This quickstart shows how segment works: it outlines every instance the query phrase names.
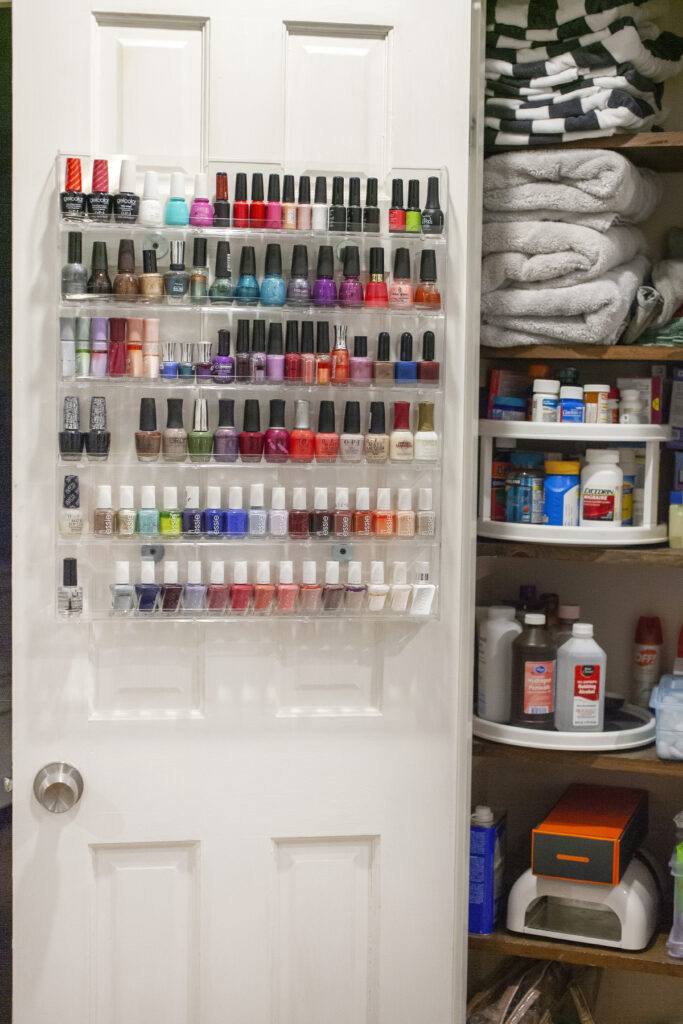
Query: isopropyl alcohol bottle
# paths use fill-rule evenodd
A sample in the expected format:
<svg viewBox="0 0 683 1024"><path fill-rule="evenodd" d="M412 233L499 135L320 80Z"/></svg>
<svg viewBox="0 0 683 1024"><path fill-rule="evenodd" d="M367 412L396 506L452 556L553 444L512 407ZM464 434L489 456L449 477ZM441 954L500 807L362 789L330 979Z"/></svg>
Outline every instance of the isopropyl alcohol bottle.
<svg viewBox="0 0 683 1024"><path fill-rule="evenodd" d="M606 654L593 638L593 624L577 623L573 625L571 638L559 648L557 656L557 670L555 728L563 732L602 732L604 725L604 705L606 674Z"/></svg>

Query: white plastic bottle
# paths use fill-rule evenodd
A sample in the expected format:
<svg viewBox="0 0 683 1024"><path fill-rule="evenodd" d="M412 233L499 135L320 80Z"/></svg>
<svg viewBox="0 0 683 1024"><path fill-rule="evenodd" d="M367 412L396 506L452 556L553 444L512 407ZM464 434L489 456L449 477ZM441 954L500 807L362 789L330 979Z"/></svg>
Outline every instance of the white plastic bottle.
<svg viewBox="0 0 683 1024"><path fill-rule="evenodd" d="M593 638L593 624L575 623L572 630L572 637L558 649L557 664L556 704L554 719L555 729L564 732L602 732L604 727L604 706L606 675L606 655Z"/></svg>
<svg viewBox="0 0 683 1024"><path fill-rule="evenodd" d="M620 527L622 523L622 507L623 473L618 464L620 455L617 450L599 449L589 449L586 453L586 464L581 473L581 492L580 525L592 527Z"/></svg>
<svg viewBox="0 0 683 1024"><path fill-rule="evenodd" d="M500 723L510 722L511 706L511 688L512 642L522 631L522 625L516 620L514 607L493 606L488 609L488 617L481 623L478 646L478 682L477 713L479 718Z"/></svg>

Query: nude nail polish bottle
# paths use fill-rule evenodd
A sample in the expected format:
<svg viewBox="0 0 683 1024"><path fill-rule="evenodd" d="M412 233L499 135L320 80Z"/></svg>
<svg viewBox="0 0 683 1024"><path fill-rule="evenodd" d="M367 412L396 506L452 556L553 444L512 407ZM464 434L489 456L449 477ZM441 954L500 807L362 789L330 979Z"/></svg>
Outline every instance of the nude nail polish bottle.
<svg viewBox="0 0 683 1024"><path fill-rule="evenodd" d="M352 533L352 514L349 508L349 491L347 487L337 487L335 493L334 533L337 538L344 539L348 539Z"/></svg>
<svg viewBox="0 0 683 1024"><path fill-rule="evenodd" d="M410 616L426 616L430 614L436 591L436 586L430 582L429 562L419 562L416 566L416 581L413 586L412 591L412 600L410 610Z"/></svg>
<svg viewBox="0 0 683 1024"><path fill-rule="evenodd" d="M389 456L389 437L386 432L385 423L385 407L383 402L371 402L370 407L370 421L368 433L365 435L363 453L366 462L373 464L385 464Z"/></svg>
<svg viewBox="0 0 683 1024"><path fill-rule="evenodd" d="M325 176L317 176L315 182L314 203L312 209L312 230L315 232L326 232L328 228L327 182Z"/></svg>
<svg viewBox="0 0 683 1024"><path fill-rule="evenodd" d="M339 447L341 462L358 463L362 461L364 442L364 438L360 430L360 404L356 401L348 401L345 406L344 429L339 439Z"/></svg>
<svg viewBox="0 0 683 1024"><path fill-rule="evenodd" d="M328 538L333 534L334 527L333 514L328 507L328 488L318 486L314 488L314 496L313 509L310 515L310 534L315 537Z"/></svg>
<svg viewBox="0 0 683 1024"><path fill-rule="evenodd" d="M271 611L273 599L275 591L275 586L271 583L270 562L261 560L256 562L256 582L253 589L253 610L254 614L263 615L267 614Z"/></svg>
<svg viewBox="0 0 683 1024"><path fill-rule="evenodd" d="M344 601L344 606L347 611L354 612L359 612L363 606L365 599L367 588L362 582L362 563L358 561L352 561L348 563L347 574L347 583L345 588Z"/></svg>
<svg viewBox="0 0 683 1024"><path fill-rule="evenodd" d="M418 496L417 529L418 536L425 537L434 537L435 531L436 516L433 510L432 488L420 488Z"/></svg>
<svg viewBox="0 0 683 1024"><path fill-rule="evenodd" d="M253 589L252 585L248 583L248 567L246 561L235 561L233 567L233 582L230 587L229 599L230 609L230 613L234 615L246 615L250 607Z"/></svg>
<svg viewBox="0 0 683 1024"><path fill-rule="evenodd" d="M183 399L169 398L167 402L167 424L162 436L162 452L164 461L171 462L185 462L188 452L187 433L183 425Z"/></svg>
<svg viewBox="0 0 683 1024"><path fill-rule="evenodd" d="M300 608L303 613L314 613L319 611L321 602L322 592L322 586L317 583L317 566L315 561L305 560L302 565L302 582L299 594L299 602Z"/></svg>
<svg viewBox="0 0 683 1024"><path fill-rule="evenodd" d="M279 582L276 589L276 603L275 610L279 613L285 614L291 613L294 609L299 589L298 585L293 582L293 562L286 560L279 563Z"/></svg>
<svg viewBox="0 0 683 1024"><path fill-rule="evenodd" d="M135 588L130 582L130 567L128 561L116 561L115 566L114 584L109 585L112 597L112 613L121 616L130 614L134 611L135 603Z"/></svg>
<svg viewBox="0 0 683 1024"><path fill-rule="evenodd" d="M414 455L414 439L410 427L410 402L394 402L394 426L390 436L390 458L392 462L412 462Z"/></svg>
<svg viewBox="0 0 683 1024"><path fill-rule="evenodd" d="M298 230L310 231L312 226L312 211L310 195L310 177L307 175L302 175L299 180L298 203L297 207L296 226Z"/></svg>
<svg viewBox="0 0 683 1024"><path fill-rule="evenodd" d="M320 245L318 253L316 276L312 292L312 301L314 305L321 307L335 306L337 299L337 289L334 279L334 258L332 245Z"/></svg>
<svg viewBox="0 0 683 1024"><path fill-rule="evenodd" d="M282 537L287 535L289 524L289 513L286 507L286 492L284 487L280 486L276 486L272 488L271 497L271 507L268 513L268 533L274 537Z"/></svg>
<svg viewBox="0 0 683 1024"><path fill-rule="evenodd" d="M396 536L404 538L413 538L415 535L415 513L412 508L412 492L410 488L399 488L398 491L396 521Z"/></svg>
<svg viewBox="0 0 683 1024"><path fill-rule="evenodd" d="M434 402L419 402L418 407L418 425L414 440L414 448L415 460L421 462L433 462L437 460L439 447L438 436L434 428Z"/></svg>
<svg viewBox="0 0 683 1024"><path fill-rule="evenodd" d="M155 379L159 378L160 366L159 320L154 318L146 318L143 322L142 359L142 366L143 376L148 379Z"/></svg>
<svg viewBox="0 0 683 1024"><path fill-rule="evenodd" d="M325 566L325 580L322 593L322 608L324 612L335 612L339 611L343 604L345 586L339 582L339 562L335 560L327 560Z"/></svg>
<svg viewBox="0 0 683 1024"><path fill-rule="evenodd" d="M419 190L420 184L418 179L410 179L408 185L408 205L406 209L406 232L415 233L419 233L421 229L421 215L419 195Z"/></svg>
<svg viewBox="0 0 683 1024"><path fill-rule="evenodd" d="M388 303L391 308L406 309L412 308L414 301L414 296L410 270L410 251L406 248L401 247L396 249L394 256L394 268L393 279L389 293Z"/></svg>
<svg viewBox="0 0 683 1024"><path fill-rule="evenodd" d="M126 376L133 378L143 377L143 365L142 342L143 320L140 318L127 318L126 341Z"/></svg>
<svg viewBox="0 0 683 1024"><path fill-rule="evenodd" d="M206 609L210 614L215 615L224 614L228 604L230 587L225 583L224 562L220 560L210 562L210 581L206 593Z"/></svg>
<svg viewBox="0 0 683 1024"><path fill-rule="evenodd" d="M378 488L377 493L376 509L373 514L373 529L376 536L386 537L393 536L395 532L395 525L396 519L395 514L391 507L391 493L390 488Z"/></svg>
<svg viewBox="0 0 683 1024"><path fill-rule="evenodd" d="M121 485L119 488L119 507L116 512L116 532L119 537L129 537L134 536L136 531L137 517L134 502L134 488L129 485Z"/></svg>
<svg viewBox="0 0 683 1024"><path fill-rule="evenodd" d="M353 534L360 537L368 537L372 536L374 532L373 519L373 514L370 508L370 492L368 487L360 487L356 489L355 508L353 519Z"/></svg>
<svg viewBox="0 0 683 1024"><path fill-rule="evenodd" d="M96 506L93 514L93 533L98 536L113 537L115 534L115 514L112 504L112 490L110 485L98 485L97 488Z"/></svg>
<svg viewBox="0 0 683 1024"><path fill-rule="evenodd" d="M368 601L368 611L378 613L384 611L387 596L389 591L389 587L384 581L384 563L380 561L371 561L370 570L370 582L367 587Z"/></svg>
<svg viewBox="0 0 683 1024"><path fill-rule="evenodd" d="M386 383L394 381L395 377L394 363L391 361L390 346L390 336L388 332L380 332L378 337L377 352L377 357L373 365L373 380Z"/></svg>
<svg viewBox="0 0 683 1024"><path fill-rule="evenodd" d="M77 566L77 559L72 557L63 558L62 585L57 588L57 611L60 616L67 617L77 617L83 612L83 588L78 585Z"/></svg>
<svg viewBox="0 0 683 1024"><path fill-rule="evenodd" d="M283 185L281 215L281 228L284 230L296 230L297 224L297 209L295 201L295 197L294 176L290 174L285 174L283 178Z"/></svg>
<svg viewBox="0 0 683 1024"><path fill-rule="evenodd" d="M309 538L309 513L307 507L307 495L305 487L294 487L292 495L292 506L289 516L289 531L290 537L302 540Z"/></svg>
<svg viewBox="0 0 683 1024"><path fill-rule="evenodd" d="M413 588L407 582L407 564L404 562L393 562L392 571L392 581L389 598L389 602L391 611L397 613L402 613L406 611Z"/></svg>
<svg viewBox="0 0 683 1024"><path fill-rule="evenodd" d="M183 586L178 582L178 562L164 560L164 579L161 589L161 610L162 614L173 614L177 613L180 606Z"/></svg>

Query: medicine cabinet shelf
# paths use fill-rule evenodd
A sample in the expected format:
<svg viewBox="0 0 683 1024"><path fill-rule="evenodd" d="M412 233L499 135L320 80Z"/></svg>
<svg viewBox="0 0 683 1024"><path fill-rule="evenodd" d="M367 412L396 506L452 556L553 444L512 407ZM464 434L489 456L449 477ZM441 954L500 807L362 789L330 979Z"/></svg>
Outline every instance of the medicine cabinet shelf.
<svg viewBox="0 0 683 1024"><path fill-rule="evenodd" d="M626 442L663 442L671 439L671 428L667 425L637 424L632 425L618 424L563 423L522 422L485 419L479 421L479 432L481 437L490 438L514 438L522 440L547 440L557 442L573 440L608 442L618 444Z"/></svg>
<svg viewBox="0 0 683 1024"><path fill-rule="evenodd" d="M538 542L479 541L477 547L478 557L497 557L527 559L540 559L592 563L603 565L629 565L640 566L645 564L662 568L683 568L683 549L671 549L667 547L647 548L612 548L575 545L547 545L543 536ZM630 530L630 527L622 527L621 530ZM548 528L538 527L539 532Z"/></svg>
<svg viewBox="0 0 683 1024"><path fill-rule="evenodd" d="M561 769L565 767L572 769L624 772L651 775L670 776L683 781L683 761L664 761L657 756L654 744L634 750L609 752L550 750L539 747L520 747L479 738L473 741L473 757L495 761L505 761L527 768L535 773L551 767Z"/></svg>
<svg viewBox="0 0 683 1024"><path fill-rule="evenodd" d="M481 347L481 358L502 361L515 359L530 360L548 359L552 360L613 361L617 362L626 361L660 362L665 361L682 361L683 351L680 346L636 346L618 345L612 346L590 345L561 346L543 345L529 345L509 347Z"/></svg>
<svg viewBox="0 0 683 1024"><path fill-rule="evenodd" d="M306 318L320 320L333 316L338 320L369 318L374 325L382 324L387 319L416 319L432 322L444 320L445 315L442 309L436 310L413 307L402 308L363 306L331 306L297 305L271 306L258 303L245 305L235 302L228 304L179 304L168 302L151 302L142 296L88 294L61 298L60 311L63 315L79 315L77 310L82 309L85 315L92 315L94 310L104 311L101 315L116 317L141 316L143 312L155 315L167 312L228 317L244 318L251 313L262 316L267 316L269 320Z"/></svg>
<svg viewBox="0 0 683 1024"><path fill-rule="evenodd" d="M662 172L683 172L683 132L679 131L662 132L618 133L608 137L585 139L551 145L553 149L604 149L617 150L638 166L645 167ZM521 152L521 146L493 147L487 150L487 154L509 151ZM536 147L540 149L550 147Z"/></svg>
<svg viewBox="0 0 683 1024"><path fill-rule="evenodd" d="M590 527L586 526L570 527L512 523L493 521L482 518L478 520L477 531L479 535L496 539L522 542L543 545L597 545L602 548L606 545L623 546L645 544L658 544L667 540L667 525L604 527Z"/></svg>

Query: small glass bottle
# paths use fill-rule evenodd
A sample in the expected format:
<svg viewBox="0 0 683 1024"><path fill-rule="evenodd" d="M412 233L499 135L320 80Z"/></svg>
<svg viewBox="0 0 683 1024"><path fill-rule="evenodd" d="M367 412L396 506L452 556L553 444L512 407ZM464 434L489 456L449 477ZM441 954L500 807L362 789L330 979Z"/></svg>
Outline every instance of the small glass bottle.
<svg viewBox="0 0 683 1024"><path fill-rule="evenodd" d="M271 492L271 505L268 515L268 533L272 536L283 537L287 535L289 522L289 513L286 508L286 491L284 487L280 486L274 486Z"/></svg>
<svg viewBox="0 0 683 1024"><path fill-rule="evenodd" d="M121 485L119 488L119 506L116 512L116 532L119 537L129 537L134 535L136 531L137 516L134 504L134 488L129 485Z"/></svg>
<svg viewBox="0 0 683 1024"><path fill-rule="evenodd" d="M392 462L412 462L414 455L414 439L410 427L410 402L394 402L394 426L390 438L390 458Z"/></svg>
<svg viewBox="0 0 683 1024"><path fill-rule="evenodd" d="M388 291L384 275L384 250L380 247L371 247L369 261L369 279L365 291L365 306L374 307L388 307Z"/></svg>
<svg viewBox="0 0 683 1024"><path fill-rule="evenodd" d="M356 489L355 509L353 517L353 531L355 536L362 537L368 537L372 536L374 532L373 519L373 514L370 508L370 492L368 487L360 487Z"/></svg>
<svg viewBox="0 0 683 1024"><path fill-rule="evenodd" d="M352 524L352 514L349 507L349 491L347 487L337 487L335 493L334 532L336 537L340 539L348 539L351 535L353 531Z"/></svg>
<svg viewBox="0 0 683 1024"><path fill-rule="evenodd" d="M300 588L299 597L300 609L304 614L319 612L322 594L322 586L317 583L317 566L315 561L309 560L304 560L302 566L302 583Z"/></svg>
<svg viewBox="0 0 683 1024"><path fill-rule="evenodd" d="M77 559L72 557L63 558L62 585L57 588L57 611L60 616L67 617L75 617L80 616L83 610L83 588L78 585L77 570Z"/></svg>
<svg viewBox="0 0 683 1024"><path fill-rule="evenodd" d="M307 495L305 487L294 487L292 497L292 506L289 516L289 533L290 537L300 540L305 540L309 538L309 513L307 509Z"/></svg>
<svg viewBox="0 0 683 1024"><path fill-rule="evenodd" d="M393 562L392 571L392 581L389 598L390 607L392 612L399 613L403 613L407 610L408 604L412 591L412 586L407 583L407 564L404 562Z"/></svg>
<svg viewBox="0 0 683 1024"><path fill-rule="evenodd" d="M318 385L329 385L331 378L331 361L329 345L329 322L320 320L317 324L316 355L316 378Z"/></svg>
<svg viewBox="0 0 683 1024"><path fill-rule="evenodd" d="M349 354L346 341L347 335L347 329L345 325L334 324L334 335L335 339L331 359L331 382L335 385L345 385L348 383L349 371Z"/></svg>
<svg viewBox="0 0 683 1024"><path fill-rule="evenodd" d="M150 537L157 536L159 532L159 512L156 506L156 489L155 485L143 485L141 489L141 506L137 513L136 530L142 536Z"/></svg>
<svg viewBox="0 0 683 1024"><path fill-rule="evenodd" d="M112 294L112 286L108 271L108 263L106 243L98 241L92 243L91 272L87 285L87 292L93 294Z"/></svg>
<svg viewBox="0 0 683 1024"><path fill-rule="evenodd" d="M436 532L436 518L433 508L432 488L420 488L418 496L417 527L417 534L421 537L434 537Z"/></svg>
<svg viewBox="0 0 683 1024"><path fill-rule="evenodd" d="M68 253L67 262L62 269L61 288L63 297L73 297L87 294L88 270L82 262L82 232L68 232Z"/></svg>
<svg viewBox="0 0 683 1024"><path fill-rule="evenodd" d="M394 364L391 359L390 336L388 332L384 331L379 333L378 337L377 352L377 357L373 364L373 370L372 372L373 380L386 384L393 383L395 379L395 373Z"/></svg>
<svg viewBox="0 0 683 1024"><path fill-rule="evenodd" d="M344 247L343 268L343 280L339 287L339 304L344 307L354 307L363 305L364 297L363 286L360 280L360 262L358 246L354 245L348 245Z"/></svg>
<svg viewBox="0 0 683 1024"><path fill-rule="evenodd" d="M373 464L385 464L389 456L389 437L386 432L385 421L385 406L383 402L370 402L370 420L369 429L364 439L363 454L366 462Z"/></svg>
<svg viewBox="0 0 683 1024"><path fill-rule="evenodd" d="M163 491L163 507L160 513L160 533L162 537L181 537L182 531L182 514L178 504L177 487L173 486L164 486Z"/></svg>
<svg viewBox="0 0 683 1024"><path fill-rule="evenodd" d="M257 561L256 566L256 582L253 588L253 610L254 614L265 615L271 611L272 604L275 591L275 587L271 582L270 563L267 561Z"/></svg>
<svg viewBox="0 0 683 1024"><path fill-rule="evenodd" d="M420 271L420 282L415 295L415 307L435 311L441 309L441 298L437 283L436 260L435 249L426 249L421 252Z"/></svg>
<svg viewBox="0 0 683 1024"><path fill-rule="evenodd" d="M220 239L217 244L215 264L215 276L208 293L212 304L230 304L233 300L233 284L231 274L231 260L230 243Z"/></svg>
<svg viewBox="0 0 683 1024"><path fill-rule="evenodd" d="M202 581L201 562L197 560L190 560L187 564L187 581L183 589L181 601L183 611L191 612L198 612L203 609L206 592L206 586Z"/></svg>
<svg viewBox="0 0 683 1024"><path fill-rule="evenodd" d="M182 512L182 531L183 537L190 538L201 536L204 531L204 524L202 512L199 506L199 487L196 485L187 485L185 489L185 505ZM220 501L220 489L219 491L219 503ZM220 531L220 521L219 523L219 533Z"/></svg>
<svg viewBox="0 0 683 1024"><path fill-rule="evenodd" d="M213 447L213 434L208 428L208 404L206 399L196 398L194 406L193 429L187 434L187 444L190 461L194 463L206 463L210 461Z"/></svg>
<svg viewBox="0 0 683 1024"><path fill-rule="evenodd" d="M135 447L138 461L147 463L158 461L161 449L161 432L157 430L156 408L155 399L151 397L143 397L140 401L139 429L135 434Z"/></svg>
<svg viewBox="0 0 683 1024"><path fill-rule="evenodd" d="M190 300L192 304L197 305L205 304L207 300L208 286L207 253L207 241L205 237L195 237L193 243L193 264L190 279Z"/></svg>
<svg viewBox="0 0 683 1024"><path fill-rule="evenodd" d="M219 416L218 425L213 437L214 458L216 462L225 463L233 463L237 461L239 452L238 431L234 424L234 399L219 399Z"/></svg>
<svg viewBox="0 0 683 1024"><path fill-rule="evenodd" d="M385 605L387 596L389 591L389 587L384 581L384 563L380 561L371 561L370 572L370 582L367 589L368 597L368 611L375 613L383 612Z"/></svg>
<svg viewBox="0 0 683 1024"><path fill-rule="evenodd" d="M306 245L298 244L293 246L290 276L287 286L286 299L288 304L301 306L310 304L311 298L311 292L309 278L308 253Z"/></svg>
<svg viewBox="0 0 683 1024"><path fill-rule="evenodd" d="M410 488L398 488L396 520L396 533L397 537L412 538L415 536L416 515L412 508L412 492Z"/></svg>
<svg viewBox="0 0 683 1024"><path fill-rule="evenodd" d="M116 615L128 615L134 611L135 603L135 588L130 582L130 567L128 561L116 561L114 583L110 585L110 589L112 597L112 613Z"/></svg>
<svg viewBox="0 0 683 1024"><path fill-rule="evenodd" d="M367 588L362 582L362 563L358 561L352 561L348 563L347 574L347 583L345 588L344 601L345 610L352 612L358 612L362 609L365 599Z"/></svg>
<svg viewBox="0 0 683 1024"><path fill-rule="evenodd" d="M240 255L240 275L234 293L234 298L239 305L257 305L260 294L260 290L256 276L256 263L255 250L253 246L243 246Z"/></svg>
<svg viewBox="0 0 683 1024"><path fill-rule="evenodd" d="M438 457L438 436L434 428L434 403L426 401L418 403L418 426L414 438L414 453L415 461L424 462L435 462Z"/></svg>
<svg viewBox="0 0 683 1024"><path fill-rule="evenodd" d="M393 536L395 532L396 520L395 512L391 509L391 492L390 488L377 488L377 494L376 509L373 515L373 528L375 535L384 537Z"/></svg>
<svg viewBox="0 0 683 1024"><path fill-rule="evenodd" d="M179 608L183 587L178 581L178 562L164 560L164 579L161 589L160 609L162 613L168 615L177 613Z"/></svg>
<svg viewBox="0 0 683 1024"><path fill-rule="evenodd" d="M420 182L416 179L410 179L408 183L408 204L406 210L406 225L405 229L407 233L419 233L421 229L421 215L419 194Z"/></svg>
<svg viewBox="0 0 683 1024"><path fill-rule="evenodd" d="M248 569L246 561L236 561L233 566L233 582L230 588L229 600L230 604L230 614L243 615L247 613L250 607L253 589L252 585L248 583Z"/></svg>
<svg viewBox="0 0 683 1024"><path fill-rule="evenodd" d="M670 548L678 549L683 548L683 491L670 491L669 516L669 525L668 536Z"/></svg>
<svg viewBox="0 0 683 1024"><path fill-rule="evenodd" d="M187 301L187 294L189 289L190 275L185 269L184 256L185 243L174 239L170 244L170 266L164 277L164 288L168 304L182 304Z"/></svg>
<svg viewBox="0 0 683 1024"><path fill-rule="evenodd" d="M250 485L250 491L248 517L248 532L250 537L265 537L267 533L268 514L265 508L264 487L263 483L256 483Z"/></svg>
<svg viewBox="0 0 683 1024"><path fill-rule="evenodd" d="M235 361L233 357L230 353L230 331L226 329L222 329L218 331L218 351L212 362L211 374L216 383L224 384L228 384L233 382L235 378Z"/></svg>
<svg viewBox="0 0 683 1024"><path fill-rule="evenodd" d="M338 612L343 604L345 586L340 583L339 562L336 560L328 560L325 564L325 580L322 592L322 608L324 612Z"/></svg>
<svg viewBox="0 0 683 1024"><path fill-rule="evenodd" d="M153 614L158 610L161 587L155 581L155 563L150 559L144 559L140 566L140 582L135 586L136 598L136 609L138 614Z"/></svg>
<svg viewBox="0 0 683 1024"><path fill-rule="evenodd" d="M224 561L220 560L211 561L210 568L210 581L206 591L206 608L209 613L213 615L217 615L224 614L228 603L230 586L225 583Z"/></svg>
<svg viewBox="0 0 683 1024"><path fill-rule="evenodd" d="M137 295L139 291L139 279L135 271L135 264L134 241L130 239L121 239L119 243L117 271L113 284L113 293L120 295Z"/></svg>
<svg viewBox="0 0 683 1024"><path fill-rule="evenodd" d="M59 517L59 530L62 537L67 538L77 538L83 534L85 522L83 512L80 506L80 496L79 479L77 475L64 475L62 507Z"/></svg>
<svg viewBox="0 0 683 1024"><path fill-rule="evenodd" d="M285 614L293 612L296 602L299 589L298 585L294 583L293 576L293 563L287 560L279 562L279 582L276 588L276 601L275 610L279 613Z"/></svg>
<svg viewBox="0 0 683 1024"><path fill-rule="evenodd" d="M239 319L237 323L237 335L235 361L235 379L237 382L246 383L251 381L251 366L249 336L249 320L243 319Z"/></svg>
<svg viewBox="0 0 683 1024"><path fill-rule="evenodd" d="M410 253L407 248L401 247L396 249L394 256L394 272L388 300L389 306L393 308L404 309L413 308L414 298L410 269Z"/></svg>
<svg viewBox="0 0 683 1024"><path fill-rule="evenodd" d="M112 490L110 485L97 485L97 491L96 506L93 515L93 533L98 536L113 537L115 534L115 514L112 504Z"/></svg>

